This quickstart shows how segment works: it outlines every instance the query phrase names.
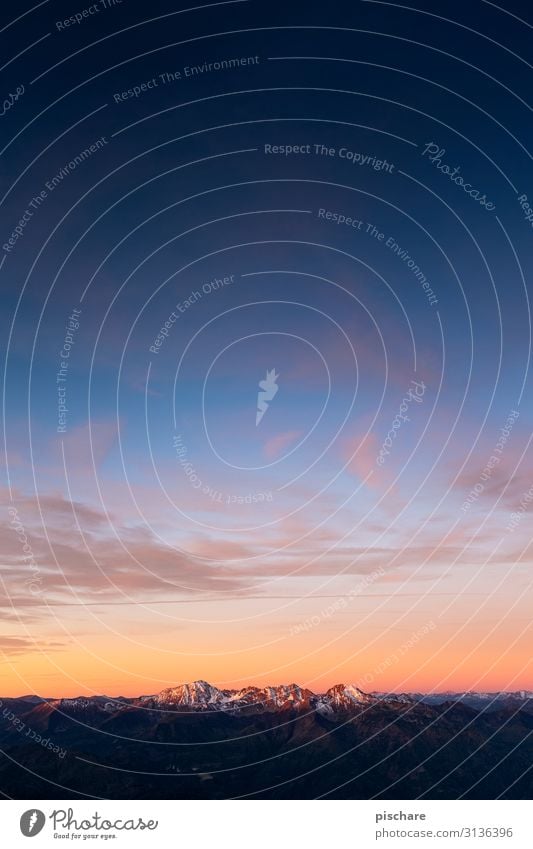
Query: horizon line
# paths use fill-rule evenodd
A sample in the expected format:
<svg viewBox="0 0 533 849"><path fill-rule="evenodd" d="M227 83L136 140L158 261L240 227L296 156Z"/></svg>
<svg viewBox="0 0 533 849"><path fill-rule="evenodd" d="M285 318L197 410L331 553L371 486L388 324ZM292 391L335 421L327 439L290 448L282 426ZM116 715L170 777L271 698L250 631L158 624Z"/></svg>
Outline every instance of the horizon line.
<svg viewBox="0 0 533 849"><path fill-rule="evenodd" d="M466 689L437 691L429 690L425 691L417 690L374 690L370 691L362 690L357 683L340 681L318 692L311 690L308 686L298 684L294 681L287 683L257 685L253 684L246 684L241 687L219 687L202 678L167 686L153 693L142 693L131 696L111 696L106 693L95 692L90 695L64 696L42 696L37 693L27 693L17 696L0 696L0 707L3 699L12 700L31 698L39 698L46 702L55 701L64 699L93 698L104 697L115 700L146 697L160 694L166 690L202 683L221 691L238 692L249 687L255 687L260 690L269 687L296 687L309 690L313 695L320 696L337 686L352 686L367 695L409 695L435 696L448 695L459 696L483 694L488 695L512 695L516 693L528 693L533 697L533 689L519 687L513 690L502 689L490 690L464 690Z"/></svg>

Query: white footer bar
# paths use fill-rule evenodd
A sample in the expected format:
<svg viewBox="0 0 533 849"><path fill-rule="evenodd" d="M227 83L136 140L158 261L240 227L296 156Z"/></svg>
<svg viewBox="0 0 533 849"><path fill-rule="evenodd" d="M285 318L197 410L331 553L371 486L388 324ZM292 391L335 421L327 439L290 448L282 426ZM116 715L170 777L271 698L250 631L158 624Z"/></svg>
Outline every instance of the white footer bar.
<svg viewBox="0 0 533 849"><path fill-rule="evenodd" d="M411 849L497 847L501 849L533 849L531 821L532 803L528 801L261 801L257 800L227 801L136 800L98 801L20 801L0 801L1 841L5 847L55 847L67 844L126 847L178 847L185 845L190 849L233 849L237 846L250 846L254 849L281 849L288 846L341 846L345 849L404 847Z"/></svg>

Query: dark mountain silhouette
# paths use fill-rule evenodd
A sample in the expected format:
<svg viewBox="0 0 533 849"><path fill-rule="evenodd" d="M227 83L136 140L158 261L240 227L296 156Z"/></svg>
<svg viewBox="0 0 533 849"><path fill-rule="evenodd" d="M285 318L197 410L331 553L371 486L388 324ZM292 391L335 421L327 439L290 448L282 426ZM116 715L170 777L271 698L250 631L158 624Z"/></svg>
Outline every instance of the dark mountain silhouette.
<svg viewBox="0 0 533 849"><path fill-rule="evenodd" d="M489 694L366 694L353 685L338 684L319 696L296 684L226 691L201 681L165 689L159 694L135 698L83 697L72 699L42 699L33 696L2 700L0 715L0 787L11 798L236 798L392 798L531 798L533 787L533 699L528 692Z"/></svg>

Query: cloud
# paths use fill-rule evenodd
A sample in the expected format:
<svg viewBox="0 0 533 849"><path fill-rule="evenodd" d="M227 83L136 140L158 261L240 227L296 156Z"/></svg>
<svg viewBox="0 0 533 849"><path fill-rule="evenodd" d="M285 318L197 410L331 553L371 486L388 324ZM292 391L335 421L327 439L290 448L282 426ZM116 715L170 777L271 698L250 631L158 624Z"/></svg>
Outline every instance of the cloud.
<svg viewBox="0 0 533 849"><path fill-rule="evenodd" d="M348 463L346 471L359 477L361 481L365 480L366 486L374 489L378 487L382 488L389 485L392 479L391 472L384 466L379 466L376 461L379 453L380 445L377 435L371 430L365 433L361 433L344 442L342 448L342 455L343 461Z"/></svg>
<svg viewBox="0 0 533 849"><path fill-rule="evenodd" d="M116 441L123 423L114 420L92 421L69 430L62 438L65 451L65 459L67 467L71 464L77 471L98 468L106 457Z"/></svg>
<svg viewBox="0 0 533 849"><path fill-rule="evenodd" d="M302 431L296 430L292 430L277 435L268 439L264 446L264 454L270 459L274 459L278 457L294 442L302 435Z"/></svg>
<svg viewBox="0 0 533 849"><path fill-rule="evenodd" d="M75 500L70 501L60 494L45 494L38 497L25 495L14 490L12 504L17 511L19 520L23 523L28 522L39 522L41 513L46 522L46 517L49 513L56 524L62 526L66 523L71 528L75 516L78 520L81 526L87 528L96 528L108 523L108 514ZM0 497L4 504L8 499L8 494L5 489Z"/></svg>
<svg viewBox="0 0 533 849"><path fill-rule="evenodd" d="M22 637L5 635L0 637L0 653L6 656L12 656L26 654L32 654L39 650L45 653L62 650L67 644L63 642L42 640L41 638L37 639Z"/></svg>
<svg viewBox="0 0 533 849"><path fill-rule="evenodd" d="M0 528L0 544L3 554L0 582L0 609L5 619L35 618L41 609L41 615L47 615L47 603L106 600L165 595L171 587L177 593L199 593L241 588L242 578L216 559L231 555L241 557L250 553L241 545L236 547L227 543L204 545L204 558L200 541L198 553L181 551L163 543L147 526L129 527L126 523L112 525L104 512L79 502L69 502L61 496L50 494L41 496L38 503L36 497L15 493L13 503L3 492L7 520ZM16 513L7 513L7 506Z"/></svg>

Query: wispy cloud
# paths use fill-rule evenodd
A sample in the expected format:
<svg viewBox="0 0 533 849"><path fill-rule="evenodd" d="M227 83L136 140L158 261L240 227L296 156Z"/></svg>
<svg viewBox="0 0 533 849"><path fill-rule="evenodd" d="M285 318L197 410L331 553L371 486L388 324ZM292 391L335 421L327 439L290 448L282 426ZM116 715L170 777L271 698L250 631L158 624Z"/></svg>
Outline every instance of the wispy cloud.
<svg viewBox="0 0 533 849"><path fill-rule="evenodd" d="M296 430L293 430L275 435L267 440L264 446L264 454L270 459L275 459L279 456L302 435L302 431Z"/></svg>

